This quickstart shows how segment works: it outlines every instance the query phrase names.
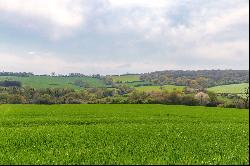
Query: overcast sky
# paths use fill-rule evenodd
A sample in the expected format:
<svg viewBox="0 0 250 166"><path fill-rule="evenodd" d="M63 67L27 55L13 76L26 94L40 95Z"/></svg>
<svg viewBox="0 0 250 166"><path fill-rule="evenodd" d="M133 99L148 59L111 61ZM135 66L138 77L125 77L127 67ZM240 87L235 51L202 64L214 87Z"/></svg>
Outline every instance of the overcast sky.
<svg viewBox="0 0 250 166"><path fill-rule="evenodd" d="M106 74L138 73L158 70L179 69L189 70L206 69L249 69L249 0L0 0L0 71L28 71L36 73L63 73L78 72L86 74L91 74L95 73Z"/></svg>

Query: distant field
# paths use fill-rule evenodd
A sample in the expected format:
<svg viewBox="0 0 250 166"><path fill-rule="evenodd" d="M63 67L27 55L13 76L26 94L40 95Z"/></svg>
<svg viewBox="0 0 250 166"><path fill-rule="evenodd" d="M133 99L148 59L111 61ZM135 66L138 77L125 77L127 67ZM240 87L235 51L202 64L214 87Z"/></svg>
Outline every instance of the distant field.
<svg viewBox="0 0 250 166"><path fill-rule="evenodd" d="M222 164L229 165L240 164L249 164L249 153L248 149L249 141L249 110L244 110L202 107L175 106L159 105L53 105L49 106L43 105L0 105L0 164L91 164L191 164L199 165Z"/></svg>
<svg viewBox="0 0 250 166"><path fill-rule="evenodd" d="M7 76L0 76L0 81L7 80L14 80L22 82L23 86L29 86L35 88L67 88L80 89L80 87L75 85L74 86L74 81L79 80L81 80L88 83L91 87L104 87L105 85L103 81L95 78L87 77L62 77L38 76L23 77Z"/></svg>
<svg viewBox="0 0 250 166"><path fill-rule="evenodd" d="M122 75L120 76L112 76L113 81L115 82L120 81L124 83L125 82L126 82L140 81L140 79L139 75Z"/></svg>
<svg viewBox="0 0 250 166"><path fill-rule="evenodd" d="M236 84L226 85L218 86L210 88L208 88L208 91L211 91L217 93L243 93L245 89L245 88L249 87L249 84L247 83L243 83L241 84Z"/></svg>
<svg viewBox="0 0 250 166"><path fill-rule="evenodd" d="M122 83L123 84L131 87L144 86L146 83L146 86L153 83L148 82L142 82L144 81L138 82L140 81L136 82Z"/></svg>
<svg viewBox="0 0 250 166"><path fill-rule="evenodd" d="M176 90L182 91L184 88L184 86L167 85L166 85L162 86L147 86L137 87L134 89L136 89L140 91L148 92L157 91L162 91L166 90L170 92Z"/></svg>

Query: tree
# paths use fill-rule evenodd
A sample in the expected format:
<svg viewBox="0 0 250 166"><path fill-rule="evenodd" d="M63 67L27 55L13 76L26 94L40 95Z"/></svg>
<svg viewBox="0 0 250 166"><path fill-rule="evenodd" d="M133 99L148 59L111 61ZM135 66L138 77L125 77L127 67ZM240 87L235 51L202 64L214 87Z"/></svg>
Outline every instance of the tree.
<svg viewBox="0 0 250 166"><path fill-rule="evenodd" d="M212 92L208 92L209 100L209 104L208 102L207 106L213 106L214 107L220 104L220 103L218 99L216 94Z"/></svg>
<svg viewBox="0 0 250 166"><path fill-rule="evenodd" d="M245 90L244 94L245 93L243 97L242 98L244 102L245 108L249 108L249 87L247 88L245 88L244 92Z"/></svg>
<svg viewBox="0 0 250 166"><path fill-rule="evenodd" d="M149 94L148 94L144 92L134 91L129 95L128 99L129 103L136 104L144 104L148 103L150 99L149 96L150 98Z"/></svg>
<svg viewBox="0 0 250 166"><path fill-rule="evenodd" d="M118 89L118 94L121 95L127 94L133 91L133 88L130 87L126 85L117 85L114 87Z"/></svg>
<svg viewBox="0 0 250 166"><path fill-rule="evenodd" d="M169 93L168 94L166 99L166 103L169 104L180 104L181 102L181 93L178 91L174 91Z"/></svg>
<svg viewBox="0 0 250 166"><path fill-rule="evenodd" d="M208 94L207 94L203 92L200 92L195 95L195 99L197 99L198 100L200 105L207 105L209 103L209 99L210 99Z"/></svg>
<svg viewBox="0 0 250 166"><path fill-rule="evenodd" d="M53 72L52 71L51 76L55 76L55 72Z"/></svg>
<svg viewBox="0 0 250 166"><path fill-rule="evenodd" d="M74 85L78 86L82 88L89 88L90 87L89 83L85 82L82 80L77 79L77 80L74 81Z"/></svg>
<svg viewBox="0 0 250 166"><path fill-rule="evenodd" d="M208 88L209 83L209 79L204 77L198 77L196 80L199 86L203 89Z"/></svg>
<svg viewBox="0 0 250 166"><path fill-rule="evenodd" d="M110 76L105 76L107 77L103 77L105 78L103 79L106 85L114 86L112 85L114 85L113 80L114 79Z"/></svg>
<svg viewBox="0 0 250 166"><path fill-rule="evenodd" d="M195 98L193 98L195 97L190 95L186 95L182 97L181 104L184 105L195 106L199 104L199 100L198 100Z"/></svg>
<svg viewBox="0 0 250 166"><path fill-rule="evenodd" d="M188 86L191 88L196 89L201 89L201 87L197 81L195 80L191 80Z"/></svg>

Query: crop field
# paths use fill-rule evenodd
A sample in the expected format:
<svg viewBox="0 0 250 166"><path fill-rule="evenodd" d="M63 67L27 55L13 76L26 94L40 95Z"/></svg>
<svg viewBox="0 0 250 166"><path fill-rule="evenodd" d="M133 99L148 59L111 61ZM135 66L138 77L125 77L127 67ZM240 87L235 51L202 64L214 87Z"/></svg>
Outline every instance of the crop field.
<svg viewBox="0 0 250 166"><path fill-rule="evenodd" d="M244 93L245 88L249 87L249 84L247 83L243 83L241 84L237 84L225 85L219 86L208 88L208 90L216 93Z"/></svg>
<svg viewBox="0 0 250 166"><path fill-rule="evenodd" d="M115 82L119 81L124 82L122 83L129 82L140 81L140 79L139 75L122 75L120 76L112 76L113 81Z"/></svg>
<svg viewBox="0 0 250 166"><path fill-rule="evenodd" d="M29 86L35 88L65 88L80 89L80 87L73 84L77 80L82 80L82 81L87 83L92 87L104 87L105 85L103 81L95 78L87 77L62 77L56 76L58 77L42 76L35 76L25 77L7 76L0 76L0 81L9 80L18 81L22 82L23 86Z"/></svg>
<svg viewBox="0 0 250 166"><path fill-rule="evenodd" d="M249 164L249 118L249 111L245 110L217 108L178 106L156 105L52 105L48 106L44 105L0 105L0 164L198 164Z"/></svg>
<svg viewBox="0 0 250 166"><path fill-rule="evenodd" d="M165 91L163 90L168 91L170 92L175 90L182 91L184 88L184 86L167 85L166 85L162 86L146 86L136 87L137 90L146 92L159 91Z"/></svg>

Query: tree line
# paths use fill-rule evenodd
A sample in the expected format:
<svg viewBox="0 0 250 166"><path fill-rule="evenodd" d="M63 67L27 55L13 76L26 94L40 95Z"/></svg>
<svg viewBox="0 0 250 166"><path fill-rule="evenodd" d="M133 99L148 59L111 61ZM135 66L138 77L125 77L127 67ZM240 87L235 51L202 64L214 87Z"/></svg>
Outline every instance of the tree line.
<svg viewBox="0 0 250 166"><path fill-rule="evenodd" d="M249 71L247 70L202 70L194 71L188 70L190 71L176 70L169 70L165 71L158 71L150 73L142 74L140 75L140 79L143 81L147 82L151 82L157 85L170 85L187 86L191 87L198 88L198 89L211 87L220 85L235 84L244 83L248 83L249 81Z"/></svg>
<svg viewBox="0 0 250 166"><path fill-rule="evenodd" d="M200 106L216 107L245 108L249 108L249 98L247 101L242 98L238 96L234 96L232 103L228 104L223 101L218 99L216 94L209 92L201 92L193 94L187 94L182 91L175 91L167 92L169 91L151 92L141 92L127 86L118 84L116 88L89 88L76 91L77 90L62 88L56 88L38 89L27 87L0 87L0 104L162 104L177 105Z"/></svg>
<svg viewBox="0 0 250 166"><path fill-rule="evenodd" d="M12 76L23 77L27 77L35 75L34 74L30 72L6 72L2 71L4 72L0 72L0 76Z"/></svg>

